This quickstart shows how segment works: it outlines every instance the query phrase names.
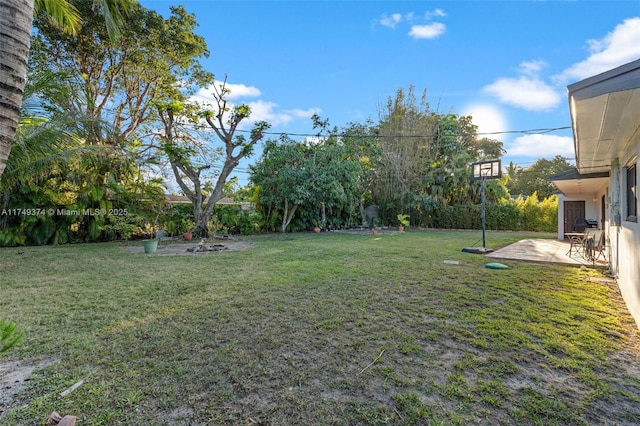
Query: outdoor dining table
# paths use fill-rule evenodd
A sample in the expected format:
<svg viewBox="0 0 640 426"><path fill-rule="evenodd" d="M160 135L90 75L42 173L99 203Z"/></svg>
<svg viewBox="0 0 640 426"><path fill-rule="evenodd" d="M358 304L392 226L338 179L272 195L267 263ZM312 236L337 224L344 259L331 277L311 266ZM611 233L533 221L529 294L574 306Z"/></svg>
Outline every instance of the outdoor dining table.
<svg viewBox="0 0 640 426"><path fill-rule="evenodd" d="M565 233L565 236L569 238L570 248L567 254L570 257L574 251L578 255L582 254L584 257L585 253L585 244L589 236L586 232L573 232L571 233Z"/></svg>

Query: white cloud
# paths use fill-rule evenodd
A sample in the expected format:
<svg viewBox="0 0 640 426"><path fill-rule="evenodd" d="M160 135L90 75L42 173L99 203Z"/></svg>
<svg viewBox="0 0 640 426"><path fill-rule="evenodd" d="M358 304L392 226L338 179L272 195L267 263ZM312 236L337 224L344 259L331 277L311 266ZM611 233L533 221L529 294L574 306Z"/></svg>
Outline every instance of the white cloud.
<svg viewBox="0 0 640 426"><path fill-rule="evenodd" d="M548 110L560 104L561 100L561 96L551 87L537 77L522 76L518 78L500 78L490 85L483 87L483 91L497 97L501 102L528 110L537 111Z"/></svg>
<svg viewBox="0 0 640 426"><path fill-rule="evenodd" d="M210 104L214 101L210 91L204 88L202 88L197 91L195 95L191 96L188 101L195 102L196 102L200 104Z"/></svg>
<svg viewBox="0 0 640 426"><path fill-rule="evenodd" d="M261 91L257 88L253 86L249 86L242 84L238 84L226 83L226 88L229 93L225 96L229 100L251 97L257 97L261 95ZM213 95L214 87L210 86L208 87L199 89L198 92L190 99L203 103L207 103L211 104L214 103L214 97ZM220 92L223 82L215 82L215 84Z"/></svg>
<svg viewBox="0 0 640 426"><path fill-rule="evenodd" d="M640 58L640 17L633 17L625 20L603 38L588 40L590 55L587 59L572 65L554 79L561 83L572 81L578 81L601 73Z"/></svg>
<svg viewBox="0 0 640 426"><path fill-rule="evenodd" d="M291 114L293 117L298 118L310 118L315 114L320 114L322 110L319 108L308 108L310 109L302 110L304 109L299 109L287 110L286 113Z"/></svg>
<svg viewBox="0 0 640 426"><path fill-rule="evenodd" d="M419 39L432 39L437 37L443 34L446 30L446 25L438 22L433 23L424 25L416 25L412 26L411 30L408 34L414 38Z"/></svg>
<svg viewBox="0 0 640 426"><path fill-rule="evenodd" d="M410 12L403 15L399 13L394 13L390 15L384 14L377 22L381 25L389 28L394 29L402 22L407 22L413 24L409 33L410 36L417 39L433 39L445 33L446 29L446 25L439 22L432 22L424 24L419 24L415 21L430 21L435 17L445 17L448 15L441 9L438 8L434 10L426 12L422 17L417 17L414 12Z"/></svg>
<svg viewBox="0 0 640 426"><path fill-rule="evenodd" d="M542 134L531 134L518 137L513 141L507 149L507 156L522 156L536 158L550 158L559 155L566 157L573 157L574 154L573 137Z"/></svg>
<svg viewBox="0 0 640 426"><path fill-rule="evenodd" d="M502 141L504 134L499 133L507 130L507 121L501 111L493 106L486 104L473 104L464 108L461 115L466 116L471 115L473 124L479 127L478 128L479 137L485 137Z"/></svg>
<svg viewBox="0 0 640 426"><path fill-rule="evenodd" d="M296 119L305 119L310 118L313 114L322 112L320 108L310 108L305 110L301 109L297 109L278 111L278 104L269 101L259 100L257 101L249 102L248 105L251 109L251 115L248 120L249 122L262 121L266 121L272 125L272 126L285 125Z"/></svg>
<svg viewBox="0 0 640 426"><path fill-rule="evenodd" d="M532 61L524 61L520 63L519 67L519 71L523 74L531 76L537 76L541 70L547 66L546 62L542 60L536 60Z"/></svg>
<svg viewBox="0 0 640 426"><path fill-rule="evenodd" d="M298 119L307 119L316 113L320 113L321 109L316 107L307 109L295 109L279 111L277 103L260 99L249 102L232 102L241 98L258 97L262 94L260 90L254 86L248 86L244 84L239 84L227 83L226 87L229 91L225 98L229 101L226 107L231 108L238 104L246 103L251 109L251 115L239 126L243 129L248 129L255 121L266 121L273 126L286 124ZM210 108L215 108L216 106L212 87L201 89L193 96L189 100ZM215 82L219 89L223 82Z"/></svg>
<svg viewBox="0 0 640 426"><path fill-rule="evenodd" d="M441 9L437 8L437 9L425 13L425 19L429 20L434 17L445 17L448 15Z"/></svg>
<svg viewBox="0 0 640 426"><path fill-rule="evenodd" d="M257 88L253 86L247 86L243 84L227 84L226 87L229 91L229 93L227 96L228 99L234 99L248 97L257 97L261 95L261 91Z"/></svg>
<svg viewBox="0 0 640 426"><path fill-rule="evenodd" d="M401 22L403 16L399 13L395 13L390 16L384 15L383 16L380 20L380 24L386 27L393 28L391 29L395 28L397 24Z"/></svg>

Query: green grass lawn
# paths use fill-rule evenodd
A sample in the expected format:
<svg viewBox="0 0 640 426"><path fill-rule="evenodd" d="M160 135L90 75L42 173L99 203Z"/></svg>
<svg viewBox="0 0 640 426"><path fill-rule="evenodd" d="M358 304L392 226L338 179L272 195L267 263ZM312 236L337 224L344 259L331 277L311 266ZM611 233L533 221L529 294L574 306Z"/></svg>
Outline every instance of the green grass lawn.
<svg viewBox="0 0 640 426"><path fill-rule="evenodd" d="M184 256L154 256L131 253L126 243L0 249L0 318L17 322L26 333L23 342L0 358L0 364L19 360L22 365L43 365L1 409L0 424L40 425L52 411L78 416L78 425L202 425L323 425L510 424L519 425L640 424L640 356L638 332L614 285L597 279L602 272L574 267L505 261L509 270L484 269L489 259L460 251L478 241L481 232L411 231L399 234L357 235L338 233L270 235L245 238L256 245L246 250ZM486 244L494 249L526 237L554 237L549 234L488 232ZM58 394L82 380L82 385L62 398ZM444 260L458 260L460 265L444 264Z"/></svg>

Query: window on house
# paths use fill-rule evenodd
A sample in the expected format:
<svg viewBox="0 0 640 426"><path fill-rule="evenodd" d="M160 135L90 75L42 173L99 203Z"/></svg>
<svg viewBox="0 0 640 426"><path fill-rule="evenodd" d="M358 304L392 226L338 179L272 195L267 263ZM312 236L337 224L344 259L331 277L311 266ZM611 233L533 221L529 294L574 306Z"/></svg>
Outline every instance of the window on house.
<svg viewBox="0 0 640 426"><path fill-rule="evenodd" d="M637 222L637 181L636 164L633 165L626 168L626 194L627 216L627 221Z"/></svg>

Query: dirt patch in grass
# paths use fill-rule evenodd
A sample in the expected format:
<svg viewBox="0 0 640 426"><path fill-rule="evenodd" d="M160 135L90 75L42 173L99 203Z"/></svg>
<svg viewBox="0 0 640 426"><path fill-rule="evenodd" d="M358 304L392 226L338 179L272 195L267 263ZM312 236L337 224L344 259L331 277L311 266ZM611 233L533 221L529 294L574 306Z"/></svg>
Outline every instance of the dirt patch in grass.
<svg viewBox="0 0 640 426"><path fill-rule="evenodd" d="M255 246L255 243L237 240L214 240L212 241L207 241L203 244L204 248L200 248L201 245L199 241L195 241L166 244L158 243L157 253L147 254L149 256L177 255L197 255L199 256L218 253L224 251L239 251L246 250ZM145 254L144 247L140 246L130 247L126 249L133 254ZM198 251L193 249L198 247Z"/></svg>
<svg viewBox="0 0 640 426"><path fill-rule="evenodd" d="M0 416L5 410L5 409L14 405L14 396L24 388L35 371L55 364L59 360L56 358L49 358L47 359L35 362L27 360L17 361L0 362Z"/></svg>

